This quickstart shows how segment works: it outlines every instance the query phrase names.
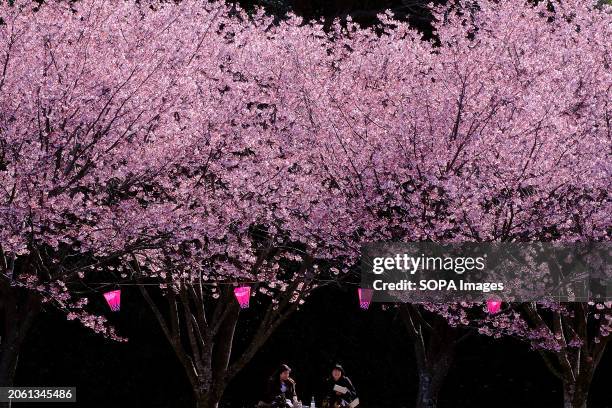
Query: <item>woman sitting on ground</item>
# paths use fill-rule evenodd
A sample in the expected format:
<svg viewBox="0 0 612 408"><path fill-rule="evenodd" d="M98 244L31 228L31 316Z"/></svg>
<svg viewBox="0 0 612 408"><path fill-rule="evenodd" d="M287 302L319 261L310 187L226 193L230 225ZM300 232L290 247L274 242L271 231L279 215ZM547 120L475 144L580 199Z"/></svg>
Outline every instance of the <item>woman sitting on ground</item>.
<svg viewBox="0 0 612 408"><path fill-rule="evenodd" d="M276 408L292 408L297 405L297 396L295 388L295 381L290 376L291 370L287 365L282 364L269 380L268 383L266 397L264 400L264 404L260 404L260 406L266 406Z"/></svg>
<svg viewBox="0 0 612 408"><path fill-rule="evenodd" d="M345 371L341 365L337 364L333 367L331 375L326 384L326 396L323 402L323 408L331 408L348 407L357 397L357 393L350 379L345 375Z"/></svg>

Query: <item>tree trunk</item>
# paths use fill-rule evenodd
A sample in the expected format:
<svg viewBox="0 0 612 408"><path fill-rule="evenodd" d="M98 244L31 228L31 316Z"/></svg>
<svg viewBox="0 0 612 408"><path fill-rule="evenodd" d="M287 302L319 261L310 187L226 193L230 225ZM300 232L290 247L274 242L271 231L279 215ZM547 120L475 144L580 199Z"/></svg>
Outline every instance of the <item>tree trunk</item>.
<svg viewBox="0 0 612 408"><path fill-rule="evenodd" d="M14 378L16 370L19 354L20 345L14 341L2 339L4 340L0 346L0 387L6 387L14 385ZM5 340L11 343L9 344L5 344Z"/></svg>
<svg viewBox="0 0 612 408"><path fill-rule="evenodd" d="M446 377L448 373L454 357L455 345L454 339L443 344L443 347L434 349L430 348L428 355L428 361L425 367L419 367L419 386L416 405L416 408L433 408L437 407L439 394ZM444 338L440 340L444 343Z"/></svg>
<svg viewBox="0 0 612 408"><path fill-rule="evenodd" d="M419 386L416 404L416 408L437 408L439 394L449 371L454 358L457 343L466 337L469 333L449 326L442 317L431 314L425 315L416 305L405 304L400 307L400 314L413 341L419 380Z"/></svg>
<svg viewBox="0 0 612 408"><path fill-rule="evenodd" d="M22 344L35 316L39 313L39 301L36 295L28 292L17 290L13 288L3 290L2 292L3 297L0 309L0 386L12 386L14 382L14 378L17 366L20 351Z"/></svg>
<svg viewBox="0 0 612 408"><path fill-rule="evenodd" d="M177 293L170 291L164 294L169 306L169 313L167 318L151 297L144 285L139 284L140 290L155 316L166 337L184 368L192 387L197 408L217 408L228 385L236 375L252 358L279 325L296 309L299 302L293 302L294 294L303 283L295 280L280 298L278 304L270 302L256 330L245 349L230 364L236 327L239 319L240 309L236 301L232 287L224 287L221 291L221 297L218 301L207 303L203 294L203 289L196 286L185 286ZM301 266L300 273L304 273L311 264L309 260ZM310 281L299 293L304 294L312 289ZM134 257L134 269L140 273L140 267Z"/></svg>
<svg viewBox="0 0 612 408"><path fill-rule="evenodd" d="M19 352L19 347L10 349L7 347L0 347L0 387L8 387L13 386L15 373L16 370ZM0 402L0 408L9 408L9 402Z"/></svg>
<svg viewBox="0 0 612 408"><path fill-rule="evenodd" d="M218 408L220 400L221 399L216 397L211 393L203 393L201 394L196 394L196 407L199 408Z"/></svg>
<svg viewBox="0 0 612 408"><path fill-rule="evenodd" d="M21 347L34 318L38 314L39 308L39 299L32 293L15 289L5 284L0 287L0 296L2 297L0 303L0 387L8 387L13 386ZM0 402L0 408L4 408L8 407L8 403Z"/></svg>
<svg viewBox="0 0 612 408"><path fill-rule="evenodd" d="M448 366L442 366L437 368L433 375L430 373L419 373L419 386L416 405L416 408L433 408L437 407L439 394L443 383L448 371Z"/></svg>
<svg viewBox="0 0 612 408"><path fill-rule="evenodd" d="M564 408L587 408L588 391L578 390L574 391L572 385L564 384Z"/></svg>
<svg viewBox="0 0 612 408"><path fill-rule="evenodd" d="M608 338L597 335L593 339L592 335L596 330L590 330L589 313L590 313L588 304L584 302L572 302L568 306L573 315L569 317L557 311L553 312L551 321L547 322L540 314L534 303L525 303L523 310L535 329L547 331L563 342L561 350L551 351L541 350L540 354L549 371L563 383L564 408L586 408L589 390L596 370L606 348ZM579 338L583 344L579 347L570 347L566 341L569 336Z"/></svg>
<svg viewBox="0 0 612 408"><path fill-rule="evenodd" d="M587 404L588 394L590 382L579 381L575 382L563 382L564 400L564 408L586 408Z"/></svg>

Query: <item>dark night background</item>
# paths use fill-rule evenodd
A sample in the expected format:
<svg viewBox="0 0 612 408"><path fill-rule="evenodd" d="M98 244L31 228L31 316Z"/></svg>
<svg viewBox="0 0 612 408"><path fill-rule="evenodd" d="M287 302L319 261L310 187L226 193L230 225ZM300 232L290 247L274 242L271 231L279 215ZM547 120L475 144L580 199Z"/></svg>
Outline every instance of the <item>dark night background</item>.
<svg viewBox="0 0 612 408"><path fill-rule="evenodd" d="M265 388L265 382L281 361L292 366L299 397L307 402L329 371L330 364L340 360L358 389L363 406L367 408L394 408L411 407L416 397L417 375L410 341L393 309L383 311L380 304L373 304L367 312L359 309L356 291L353 286L320 288L304 307L283 324L226 392L225 404L233 408L252 407ZM121 334L130 338L128 343L120 344L101 338L56 312L41 314L27 339L20 359L16 381L16 386L77 386L77 403L63 404L72 407L193 407L190 387L182 369L139 292L134 287L124 287L122 294L122 311L110 316ZM511 339L496 340L481 336L473 336L462 343L441 395L439 407L562 407L562 385L547 370L538 354L525 345ZM612 407L609 387L612 376L612 355L608 349L597 371L592 385L589 407ZM259 316L255 307L241 312L247 320L255 321ZM62 404L47 404L52 407Z"/></svg>
<svg viewBox="0 0 612 408"><path fill-rule="evenodd" d="M400 408L413 406L416 396L417 376L411 343L393 309L384 311L376 304L367 311L360 311L354 286L321 288L302 309L283 324L227 390L224 401L233 408L252 407L262 394L267 379L282 361L292 367L299 397L307 403L335 362L341 362L356 386L364 408ZM190 384L137 288L125 287L122 293L122 310L110 317L120 334L129 338L129 343L121 344L99 337L57 312L50 311L39 316L27 338L21 353L15 386L77 386L77 404L44 404L50 407L193 407ZM439 406L443 407L559 407L563 406L561 384L546 368L540 357L526 345L510 339L496 340L482 336L472 336L459 346L458 354L442 391ZM356 21L366 24L374 22L376 13L391 7L399 18L407 19L427 36L431 34L429 15L423 7L428 1L396 0L242 0L241 5L263 4L273 13L281 14L291 9L308 18L353 16ZM589 408L612 408L612 353L608 349L596 372L589 398ZM247 320L255 321L258 317L256 307L241 312ZM248 338L239 332L237 342ZM16 407L30 406L21 402Z"/></svg>

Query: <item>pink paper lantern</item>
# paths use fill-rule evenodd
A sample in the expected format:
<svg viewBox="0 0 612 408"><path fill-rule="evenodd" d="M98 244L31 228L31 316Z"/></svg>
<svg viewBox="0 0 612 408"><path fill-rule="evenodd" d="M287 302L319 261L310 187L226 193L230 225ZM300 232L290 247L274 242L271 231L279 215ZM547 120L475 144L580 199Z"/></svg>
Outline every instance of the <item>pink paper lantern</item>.
<svg viewBox="0 0 612 408"><path fill-rule="evenodd" d="M373 294L373 290L371 289L358 288L358 294L359 298L360 306L361 309L366 310L369 308Z"/></svg>
<svg viewBox="0 0 612 408"><path fill-rule="evenodd" d="M115 312L120 310L120 299L121 291L119 290L115 290L104 293L104 296L111 310Z"/></svg>
<svg viewBox="0 0 612 408"><path fill-rule="evenodd" d="M251 289L249 286L244 286L242 287L238 287L234 288L234 293L237 300L240 306L240 308L245 309L249 307L249 305Z"/></svg>
<svg viewBox="0 0 612 408"><path fill-rule="evenodd" d="M487 305L487 309L488 313L493 314L495 314L499 312L501 308L501 304L502 304L501 300L494 299L490 299L486 301Z"/></svg>

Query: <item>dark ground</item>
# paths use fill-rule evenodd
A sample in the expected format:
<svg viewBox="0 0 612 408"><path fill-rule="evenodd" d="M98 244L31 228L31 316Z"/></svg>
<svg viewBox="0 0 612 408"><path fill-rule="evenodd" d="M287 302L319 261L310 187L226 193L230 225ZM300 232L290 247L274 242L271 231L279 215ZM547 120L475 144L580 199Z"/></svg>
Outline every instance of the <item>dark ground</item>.
<svg viewBox="0 0 612 408"><path fill-rule="evenodd" d="M394 319L394 310L383 311L380 305L373 305L369 311L360 311L354 287L324 289L312 297L311 302L284 324L232 385L226 395L225 406L234 408L253 407L250 403L260 397L267 378L280 362L286 362L294 369L292 375L298 383L298 393L303 400L309 401L313 392L328 373L330 364L338 360L344 365L357 388L364 408L400 408L413 406L417 380L412 348L400 322ZM50 313L42 315L28 338L20 360L16 382L16 386L76 386L78 403L64 405L71 407L192 407L191 393L187 379L137 290L123 289L122 311L112 316L120 333L131 338L127 344L119 344L101 338L58 314ZM481 336L475 336L463 343L442 392L440 407L487 407L538 408L562 406L562 392L559 382L548 372L537 353L529 351L528 347L512 340L497 341ZM609 349L596 373L588 408L612 407L612 397L609 389L612 377L612 353ZM257 310L250 309L242 312L244 318L257 319ZM61 404L47 404L53 408Z"/></svg>

